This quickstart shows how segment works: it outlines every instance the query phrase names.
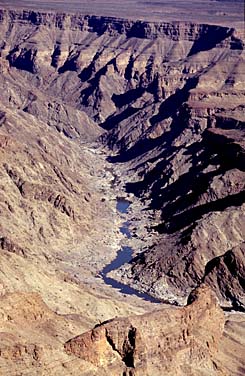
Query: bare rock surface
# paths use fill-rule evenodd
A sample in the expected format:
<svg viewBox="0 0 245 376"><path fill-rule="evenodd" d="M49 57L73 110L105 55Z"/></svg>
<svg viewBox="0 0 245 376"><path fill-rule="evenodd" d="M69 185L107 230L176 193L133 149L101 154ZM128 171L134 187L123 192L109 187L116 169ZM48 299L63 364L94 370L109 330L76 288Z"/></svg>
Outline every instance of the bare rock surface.
<svg viewBox="0 0 245 376"><path fill-rule="evenodd" d="M216 1L204 0L200 3L198 0L186 1L177 0L173 3L166 0L149 1L147 0L125 0L122 4L115 0L106 0L108 1L94 0L91 2L84 0L72 0L68 3L64 0L57 1L53 0L48 1L44 0L8 0L8 2L1 0L0 5L6 8L34 9L39 11L44 10L63 12L78 12L85 15L90 14L107 16L120 17L130 19L135 19L156 21L169 20L180 20L203 23L234 25L239 26L243 29L243 20L242 16L243 10L243 2L240 0L228 0L224 1L220 0Z"/></svg>
<svg viewBox="0 0 245 376"><path fill-rule="evenodd" d="M159 310L140 316L134 316L127 318L114 319L96 326L92 331L85 333L66 342L65 349L67 353L83 359L95 365L101 370L108 370L110 375L205 375L226 375L225 367L216 360L221 340L225 322L224 314L217 304L216 298L209 288L202 286L189 296L189 306L180 309L172 308Z"/></svg>
<svg viewBox="0 0 245 376"><path fill-rule="evenodd" d="M116 183L122 191L125 181L127 191L143 198L149 215L145 211L141 226L135 222L135 241L137 258L115 275L130 284L166 300L184 303L190 291L204 279L206 264L244 242L244 199L244 73L243 42L236 30L230 27L184 22L141 22L120 19L49 12L2 10L0 27L3 41L1 55L5 72L0 79L2 90L6 94L2 96L3 149L12 151L11 127L15 127L20 141L34 139L35 149L20 153L27 167L21 172L23 162L16 168L18 157L14 150L12 163L3 160L4 179L14 187L13 191L19 198L18 208L28 201L55 208L47 222L47 213L37 222L34 210L29 226L39 226L39 232L22 234L38 244L47 231L49 242L57 228L66 225L60 236L78 244L77 234L86 243L99 238L94 233L93 219L106 211L107 203L96 205L96 182L89 175L102 175L106 162L83 153L79 157L80 149L73 141L92 142L98 138L117 154L110 159L117 175ZM27 124L38 121L40 131L29 132ZM90 244L84 254L87 263L94 253ZM39 158L46 175L38 173L40 165L35 168L35 159ZM232 296L227 297L227 305L233 305ZM140 245L139 238L146 239L145 247ZM15 124L22 121L25 125L18 129ZM53 224L46 230L43 222ZM49 147L52 158L46 156ZM6 231L4 235L14 243ZM44 123L47 131L41 130ZM25 248L22 240L21 249Z"/></svg>
<svg viewBox="0 0 245 376"><path fill-rule="evenodd" d="M0 262L1 328L0 373L18 375L135 375L242 375L245 368L243 358L244 335L243 314L223 313L214 296L214 291L225 310L244 310L244 70L244 43L240 29L233 28L229 22L200 22L196 20L172 21L168 18L156 22L157 17L138 21L134 17L120 18L38 10L4 8L0 10ZM201 285L192 295L191 304L184 308L158 306L132 295L127 295L105 283L100 273L116 256L122 244L132 247L133 259L110 274L113 278L156 297L162 301L185 305L191 291ZM131 206L127 213L120 217L116 210L116 197L130 198ZM131 235L127 240L119 230L125 220Z"/></svg>
<svg viewBox="0 0 245 376"><path fill-rule="evenodd" d="M188 305L182 308L172 307L159 309L137 316L132 314L125 318L118 318L97 324L93 330L86 332L88 326L86 314L62 314L55 312L48 307L37 293L16 292L2 295L0 312L1 342L0 370L3 375L10 372L14 375L25 374L42 375L111 375L168 375L242 375L244 367L243 353L244 347L244 319L242 314L224 314L213 292L206 286L202 285L190 295Z"/></svg>

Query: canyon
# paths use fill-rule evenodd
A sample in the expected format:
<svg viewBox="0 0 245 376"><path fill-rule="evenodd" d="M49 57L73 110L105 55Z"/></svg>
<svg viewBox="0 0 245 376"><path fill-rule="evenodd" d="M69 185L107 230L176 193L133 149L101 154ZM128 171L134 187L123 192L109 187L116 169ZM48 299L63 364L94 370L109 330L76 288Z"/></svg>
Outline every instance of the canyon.
<svg viewBox="0 0 245 376"><path fill-rule="evenodd" d="M0 214L0 283L1 315L0 374L25 375L179 375L243 375L245 371L244 354L244 316L245 304L244 187L245 183L244 132L245 107L244 42L240 24L235 28L228 22L170 21L167 16L165 21L114 17L40 9L34 3L33 10L4 7L0 8ZM124 262L116 263L119 252L130 251ZM129 203L128 210L117 211L120 200Z"/></svg>

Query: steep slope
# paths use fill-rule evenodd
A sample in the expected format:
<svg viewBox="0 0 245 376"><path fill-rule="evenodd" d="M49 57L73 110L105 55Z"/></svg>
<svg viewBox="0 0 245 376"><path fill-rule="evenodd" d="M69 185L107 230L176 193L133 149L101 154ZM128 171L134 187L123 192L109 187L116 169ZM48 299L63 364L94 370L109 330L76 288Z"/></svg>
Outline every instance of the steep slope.
<svg viewBox="0 0 245 376"><path fill-rule="evenodd" d="M53 310L64 313L83 313L88 326L99 319L141 310L141 304L134 305L133 298L130 304L102 286L100 280L94 275L115 256L119 241L117 225L119 220L116 214L114 200L105 201L105 191L109 188L109 179L98 178L103 175L105 166L102 161L102 156L92 153L89 148L81 145L79 140L73 140L32 116L20 110L4 107L1 103L0 156L1 196L0 210L1 214L0 235L0 285L2 294L15 291L38 292Z"/></svg>
<svg viewBox="0 0 245 376"><path fill-rule="evenodd" d="M128 189L143 196L148 195L150 209L158 211L161 223L154 228L160 233L159 244L154 245L152 249L138 256L126 272L141 283L145 280L145 289L149 288L149 277L152 291L162 294L167 293L171 299L175 300L181 297L180 290L185 295L190 287L200 283L205 273L205 269L212 260L234 249L235 265L240 265L241 278L237 279L236 287L226 298L230 303L244 308L244 264L242 254L236 251L243 245L245 229L244 224L244 137L243 122L234 118L222 119L222 128L210 128L204 131L200 128L191 139L193 121L200 126L200 121L195 121L191 116L180 135L172 141L171 147L167 142L164 147L160 144L152 148L145 158L145 164L132 162L134 168L139 171L140 181L128 184ZM181 117L175 124L176 128L185 119ZM237 268L232 271L232 277L236 278ZM222 283L230 285L230 277ZM235 297L238 292L241 299L237 302ZM206 121L212 121L210 116ZM233 123L238 126L233 128Z"/></svg>
<svg viewBox="0 0 245 376"><path fill-rule="evenodd" d="M2 75L1 86L5 93L2 102L34 116L70 138L82 137L86 139L95 127L86 116L92 117L105 131L101 139L119 154L112 161L126 164L131 173L124 180L131 179L132 183L127 185L128 190L149 199L148 208L161 213L160 222L156 229L161 235L157 245L137 258L127 272L128 276L139 280L138 285L165 298L181 299L203 279L207 263L240 244L244 238L244 198L244 159L243 136L244 104L243 43L232 28L180 22L164 23L118 20L109 18L24 11L20 14L13 11L2 11L0 28L3 41L1 55L3 70L10 66L9 79ZM80 122L91 124L81 130ZM32 89L18 89L26 86L27 81ZM165 247L166 238L170 248ZM9 82L15 89L9 89Z"/></svg>
<svg viewBox="0 0 245 376"><path fill-rule="evenodd" d="M244 239L243 217L244 163L243 138L244 104L243 43L233 28L184 22L160 23L116 19L101 17L24 11L20 12L2 10L0 27L2 38L1 65L4 72L10 68L9 74L1 75L1 86L5 93L2 99L3 104L30 114L72 139L81 137L85 141L98 136L100 132L93 122L97 122L105 132L100 139L118 154L110 160L118 163L127 174L121 180L131 182L126 186L129 191L148 200L146 206L158 224L155 228L160 234L150 250L143 253L122 273L125 280L153 293L165 299L184 301L191 289L199 284L204 277L206 265L213 259L238 246ZM232 297L227 301L232 305ZM239 299L238 306L243 304Z"/></svg>
<svg viewBox="0 0 245 376"><path fill-rule="evenodd" d="M57 12L80 12L85 15L92 14L102 16L122 17L126 19L136 19L156 21L160 22L164 19L170 21L178 19L188 21L195 21L199 23L219 24L230 25L243 28L243 21L242 17L243 11L243 0L220 0L216 1L208 0L204 0L200 3L198 0L186 1L177 0L173 3L166 0L148 1L150 0L125 0L123 3L116 0L106 0L108 1L94 0L90 2L86 0L70 0L69 3L64 0L37 0L7 0L0 0L0 6L11 9L22 8L48 11L53 10Z"/></svg>
<svg viewBox="0 0 245 376"><path fill-rule="evenodd" d="M134 260L112 273L115 278L166 301L184 305L192 289L205 282L216 292L221 305L244 311L244 45L239 33L230 27L201 24L193 22L150 22L50 12L0 10L0 149L1 203L0 245L1 337L0 362L1 372L64 375L128 374L172 373L241 375L244 369L242 358L242 314L225 324L225 332L220 326L225 321L212 292L206 287L201 287L201 298L186 308L177 308L149 313L155 306L136 297L124 295L105 284L98 273L116 256L122 236L119 231L122 220L116 212L115 195L125 189L131 194L131 213L125 216L133 237L126 242L134 248ZM117 319L94 328L102 343L102 352L92 340L91 333L76 337L97 323L114 317L129 315L129 319ZM142 326L142 335L139 341L140 349L134 360L135 328ZM84 338L89 340L88 354L80 353ZM166 323L158 337L159 314ZM157 338L153 347L148 346L153 335ZM108 342L106 330L113 332ZM225 349L227 344L232 345L230 353ZM162 348L167 350L163 360ZM48 364L51 357L56 364Z"/></svg>
<svg viewBox="0 0 245 376"><path fill-rule="evenodd" d="M216 358L222 358L222 352L220 346L223 340L222 336L225 322L224 314L217 304L216 298L207 287L202 286L189 296L189 306L179 309L173 308L155 311L153 313L126 318L114 319L96 326L92 331L85 333L66 342L65 347L67 353L83 359L95 365L99 372L107 371L111 375L207 375L228 375L226 368L230 364L222 363ZM242 346L237 345L237 350L241 351ZM232 371L236 374L235 366Z"/></svg>
<svg viewBox="0 0 245 376"><path fill-rule="evenodd" d="M142 312L150 308L150 304L134 297L125 297L105 284L96 274L115 257L120 245L120 235L118 227L121 221L116 212L115 196L111 187L113 176L102 152L94 142L103 133L96 123L73 104L62 101L62 90L53 93L39 84L45 77L45 65L37 75L22 70L22 65L15 68L11 66L9 56L1 50L0 65L0 174L1 178L0 197L0 211L1 215L0 232L0 284L1 294L31 292L37 292L45 302L53 310L63 314L82 314L84 328L88 329L99 320L109 319L111 316ZM2 49L35 33L36 27L32 22L22 23L20 13L4 13L7 19L1 17ZM37 36L40 48L50 30L40 25L43 38ZM21 20L13 22L13 14Z"/></svg>
<svg viewBox="0 0 245 376"><path fill-rule="evenodd" d="M244 318L240 315L231 315L225 316L218 304L217 300L209 288L203 285L197 290L191 293L187 307L179 308L170 307L153 311L140 316L132 315L126 318L118 318L97 324L92 331L79 334L87 329L87 318L80 314L59 314L48 307L37 293L12 293L1 296L0 321L1 328L0 361L0 374L23 375L108 375L170 375L242 375L244 370L244 361L243 357L244 347Z"/></svg>

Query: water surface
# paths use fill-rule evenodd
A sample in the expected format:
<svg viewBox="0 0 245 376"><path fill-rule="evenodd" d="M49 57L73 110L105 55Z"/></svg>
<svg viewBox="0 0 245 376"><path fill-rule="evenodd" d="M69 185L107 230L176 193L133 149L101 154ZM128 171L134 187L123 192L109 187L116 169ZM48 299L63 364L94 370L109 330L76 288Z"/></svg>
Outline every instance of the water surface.
<svg viewBox="0 0 245 376"><path fill-rule="evenodd" d="M145 293L140 292L129 286L119 282L107 276L108 273L119 268L126 263L128 263L132 260L133 256L133 249L128 246L122 246L118 252L116 257L111 263L104 267L100 274L106 284L111 286L116 289L119 289L120 292L124 294L133 295L137 296L147 301L150 301L156 303L162 302L161 301ZM127 200L123 198L117 198L117 210L123 214L126 214L131 203ZM120 227L121 233L125 235L129 238L131 238L131 234L129 228L129 222L124 222L122 227Z"/></svg>

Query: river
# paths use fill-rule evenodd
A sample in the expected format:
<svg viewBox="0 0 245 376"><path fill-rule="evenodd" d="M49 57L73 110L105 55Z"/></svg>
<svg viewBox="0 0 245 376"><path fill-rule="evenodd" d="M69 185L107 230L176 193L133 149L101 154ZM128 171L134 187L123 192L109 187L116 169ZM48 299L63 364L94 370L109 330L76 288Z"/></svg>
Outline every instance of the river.
<svg viewBox="0 0 245 376"><path fill-rule="evenodd" d="M128 246L122 246L118 252L116 257L111 263L104 267L100 274L106 284L111 286L116 289L118 289L121 293L130 295L134 295L139 297L147 301L150 301L154 303L160 303L161 301L145 293L138 291L135 289L121 283L107 276L109 272L119 268L124 264L130 262L133 256L133 249ZM121 213L126 214L130 205L130 201L122 198L117 198L117 210ZM128 222L124 222L122 227L120 229L121 233L125 235L129 238L131 238L131 235Z"/></svg>

